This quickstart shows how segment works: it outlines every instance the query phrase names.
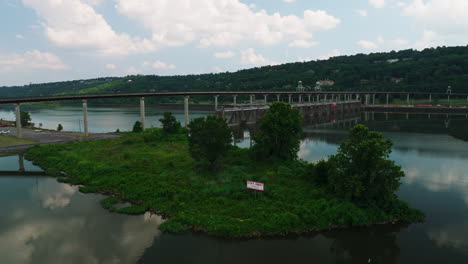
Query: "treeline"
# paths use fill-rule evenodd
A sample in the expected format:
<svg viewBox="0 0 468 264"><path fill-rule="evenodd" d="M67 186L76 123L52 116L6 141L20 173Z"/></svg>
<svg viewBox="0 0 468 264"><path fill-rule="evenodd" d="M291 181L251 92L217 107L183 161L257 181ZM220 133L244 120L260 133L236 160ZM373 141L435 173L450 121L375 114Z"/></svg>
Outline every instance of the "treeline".
<svg viewBox="0 0 468 264"><path fill-rule="evenodd" d="M322 87L326 90L399 91L446 92L447 86L451 86L454 93L468 92L468 45L459 47L443 47L431 48L419 51L413 49L381 53L363 54L335 57L328 60L290 63L274 66L267 66L225 73L175 76L138 75L121 78L104 78L88 80L31 85L20 87L0 87L0 97L8 97L50 95L54 94L142 92L189 91L211 91L294 90L300 80L307 86L313 88L318 80L334 80L334 86Z"/></svg>

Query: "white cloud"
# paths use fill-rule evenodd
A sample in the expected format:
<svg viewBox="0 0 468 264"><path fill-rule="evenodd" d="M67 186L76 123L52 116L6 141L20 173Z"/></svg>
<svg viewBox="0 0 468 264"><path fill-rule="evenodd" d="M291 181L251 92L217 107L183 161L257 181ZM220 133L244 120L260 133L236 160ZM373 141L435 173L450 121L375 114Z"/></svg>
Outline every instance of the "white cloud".
<svg viewBox="0 0 468 264"><path fill-rule="evenodd" d="M438 37L438 35L436 32L429 30L425 30L423 33L422 38L417 41L416 42L413 47L416 49L421 50L427 48L436 46L436 41Z"/></svg>
<svg viewBox="0 0 468 264"><path fill-rule="evenodd" d="M367 10L366 10L359 9L355 11L356 13L357 14L362 17L367 17L368 15L368 14Z"/></svg>
<svg viewBox="0 0 468 264"><path fill-rule="evenodd" d="M256 54L254 49L253 48L249 48L249 49L242 51L241 52L241 63L247 65L261 66L270 65L275 65L279 63L267 59L261 55L260 54Z"/></svg>
<svg viewBox="0 0 468 264"><path fill-rule="evenodd" d="M369 0L369 4L375 8L382 8L386 5L386 1L384 0Z"/></svg>
<svg viewBox="0 0 468 264"><path fill-rule="evenodd" d="M113 70L117 68L117 66L113 64L107 64L104 66L108 69L109 69Z"/></svg>
<svg viewBox="0 0 468 264"><path fill-rule="evenodd" d="M425 27L437 30L442 30L446 32L454 32L458 34L462 31L465 35L468 31L468 16L465 11L468 10L468 1L464 0L428 0L424 1L420 0L413 0L403 8L403 14L407 16L423 23Z"/></svg>
<svg viewBox="0 0 468 264"><path fill-rule="evenodd" d="M131 1L123 0L117 0L116 8L119 12L141 23L152 31L154 41L163 46L178 46L193 42L198 42L199 47L222 46L232 46L240 42L250 41L266 45L275 44L290 39L311 39L313 32L334 29L341 21L322 10L305 10L302 17L291 15L283 16L278 13L269 14L264 10L254 11L252 7L237 0L205 0L201 1L183 0L135 0Z"/></svg>
<svg viewBox="0 0 468 264"><path fill-rule="evenodd" d="M20 34L16 34L15 37L19 39L25 39L25 37L24 36Z"/></svg>
<svg viewBox="0 0 468 264"><path fill-rule="evenodd" d="M23 0L24 5L35 10L38 15L43 21L42 25L46 35L49 40L60 47L86 49L101 55L127 55L131 53L142 53L157 50L154 41L138 38L133 38L126 34L115 32L106 21L103 16L97 13L90 4L90 1L75 0L66 1L52 0ZM95 4L99 1L91 1Z"/></svg>
<svg viewBox="0 0 468 264"><path fill-rule="evenodd" d="M163 62L159 60L158 60L156 61L152 64L152 66L153 68L158 69L174 69L177 67L173 64L170 64Z"/></svg>
<svg viewBox="0 0 468 264"><path fill-rule="evenodd" d="M329 52L323 55L318 58L320 60L328 60L328 59L333 57L340 56L341 54L341 53L338 49L334 49Z"/></svg>
<svg viewBox="0 0 468 264"><path fill-rule="evenodd" d="M51 53L43 52L36 50L26 51L24 54L14 54L0 55L0 72L12 72L19 71L19 72L35 70L63 70L69 68L62 61L59 57Z"/></svg>
<svg viewBox="0 0 468 264"><path fill-rule="evenodd" d="M283 2L289 3L293 3L297 1L295 0L283 0Z"/></svg>
<svg viewBox="0 0 468 264"><path fill-rule="evenodd" d="M288 46L290 47L305 48L309 48L318 45L318 42L303 40L294 40L294 41L289 43Z"/></svg>
<svg viewBox="0 0 468 264"><path fill-rule="evenodd" d="M220 59L225 59L234 57L236 54L234 52L230 51L225 51L227 52L218 52L214 54L214 57Z"/></svg>
<svg viewBox="0 0 468 264"><path fill-rule="evenodd" d="M407 46L409 45L409 41L405 39L402 39L399 38L395 39L391 41L394 45L399 46Z"/></svg>
<svg viewBox="0 0 468 264"><path fill-rule="evenodd" d="M378 46L374 42L365 40L360 40L356 43L360 46L365 49L376 49Z"/></svg>
<svg viewBox="0 0 468 264"><path fill-rule="evenodd" d="M135 67L134 66L130 66L126 71L126 73L131 75L140 73L140 71Z"/></svg>

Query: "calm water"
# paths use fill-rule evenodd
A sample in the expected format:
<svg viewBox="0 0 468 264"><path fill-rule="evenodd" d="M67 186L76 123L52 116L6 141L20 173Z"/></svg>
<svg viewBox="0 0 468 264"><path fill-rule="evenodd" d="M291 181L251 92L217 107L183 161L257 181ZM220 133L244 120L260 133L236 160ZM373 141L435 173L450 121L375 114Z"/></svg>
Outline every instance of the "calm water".
<svg viewBox="0 0 468 264"><path fill-rule="evenodd" d="M394 263L468 263L468 143L452 137L452 133L464 131L468 125L467 117L419 116L390 115L377 114L366 124L383 132L394 141L394 151L391 158L403 167L406 174L399 192L399 197L427 213L426 223L405 226L389 226L322 233L298 238L240 241L224 241L201 235L185 235L177 236L159 233L158 226L162 221L158 216L127 216L108 213L98 203L103 196L79 193L75 187L58 183L55 179L43 177L0 177L0 263L255 263L370 263ZM310 161L316 161L336 152L339 142L346 138L346 127L352 123L342 124L332 122L329 126L307 126L301 146L300 157ZM0 158L0 171L18 170L18 156ZM126 119L123 108L118 115L109 115L108 119ZM25 160L26 171L39 170ZM246 139L240 143L245 145L249 139L246 133Z"/></svg>
<svg viewBox="0 0 468 264"><path fill-rule="evenodd" d="M139 107L96 107L88 106L88 113L89 131L98 133L107 132L114 132L118 129L121 131L131 131L134 123L140 119L139 113ZM56 129L58 124L62 124L64 131L83 132L83 115L82 108L78 106L66 106L59 109L33 109L29 111L33 123L38 127L41 123L43 128L50 129ZM148 105L145 110L145 121L147 127L161 127L159 119L163 117L163 113L169 110L164 110ZM15 120L14 111L0 110L0 119L11 120ZM183 124L184 120L184 115L183 110L170 110L178 121ZM207 111L194 111L190 110L190 120L207 114Z"/></svg>

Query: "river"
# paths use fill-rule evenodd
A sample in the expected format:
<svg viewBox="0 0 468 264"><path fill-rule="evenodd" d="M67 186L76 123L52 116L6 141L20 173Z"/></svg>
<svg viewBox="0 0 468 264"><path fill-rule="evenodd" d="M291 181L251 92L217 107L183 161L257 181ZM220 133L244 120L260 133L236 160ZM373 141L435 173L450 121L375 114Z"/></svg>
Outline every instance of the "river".
<svg viewBox="0 0 468 264"><path fill-rule="evenodd" d="M7 263L331 263L468 263L468 143L451 136L456 132L467 133L468 121L465 116L424 115L374 114L366 123L369 127L381 131L394 142L392 157L407 174L397 195L412 206L422 210L427 214L426 222L407 226L384 226L328 232L308 236L265 240L229 241L196 234L177 235L163 234L157 230L163 220L155 215L129 216L110 213L100 207L99 201L103 196L78 192L76 187L58 183L55 179L41 176L0 176L0 235L0 263ZM336 152L339 142L346 138L347 125L340 125L339 121L331 120L329 126L306 125L299 155L303 159L315 162ZM107 112L106 119L122 128L138 118L137 109L129 111L124 108ZM18 171L18 156L0 157L0 171ZM68 113L66 109L61 109L59 113L51 114L49 109L43 113L48 116L73 116L74 112ZM27 172L41 170L25 160L24 165ZM48 117L42 117L40 111L32 117L43 121L45 126ZM105 124L100 124L98 131L107 129ZM248 145L248 134L241 144ZM107 128L110 132L117 128L113 125Z"/></svg>

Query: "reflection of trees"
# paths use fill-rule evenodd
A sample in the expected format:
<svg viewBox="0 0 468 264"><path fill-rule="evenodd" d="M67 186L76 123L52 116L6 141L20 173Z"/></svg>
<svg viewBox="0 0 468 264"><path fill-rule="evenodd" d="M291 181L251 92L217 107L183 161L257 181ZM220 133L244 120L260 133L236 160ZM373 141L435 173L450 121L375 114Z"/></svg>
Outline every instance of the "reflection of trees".
<svg viewBox="0 0 468 264"><path fill-rule="evenodd" d="M400 253L400 249L397 244L396 239L396 234L405 227L401 225L383 226L359 229L355 229L347 231L337 231L325 233L324 236L333 240L330 251L336 258L336 263L398 263Z"/></svg>

